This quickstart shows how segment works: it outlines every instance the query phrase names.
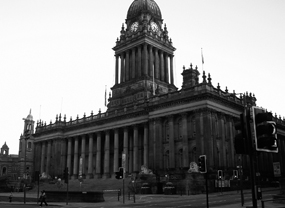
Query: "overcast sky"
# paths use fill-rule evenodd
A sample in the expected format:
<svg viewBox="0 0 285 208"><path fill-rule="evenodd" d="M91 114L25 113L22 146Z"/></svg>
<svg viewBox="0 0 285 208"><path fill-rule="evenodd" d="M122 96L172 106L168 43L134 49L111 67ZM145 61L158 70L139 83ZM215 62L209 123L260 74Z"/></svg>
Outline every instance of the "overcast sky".
<svg viewBox="0 0 285 208"><path fill-rule="evenodd" d="M40 119L49 123L55 121L56 114L66 114L68 120L77 116L90 115L92 109L96 115L100 107L103 112L107 109L104 105L105 84L109 92L114 83L114 76L115 64L113 47L120 34L121 26L125 21L128 9L133 0L33 0L0 0L0 89L1 105L0 112L1 118L0 148L6 142L12 154L18 154L20 136L23 131L24 123L23 118L27 117L31 108L35 122ZM224 91L227 85L230 92L251 92L255 94L258 106L263 107L281 116L285 116L284 81L285 59L285 11L285 0L280 0L156 0L168 29L174 47L176 47L174 63L175 75L175 84L180 89L182 84L181 73L184 65L189 68L190 63L197 65L202 75L201 56L201 48L203 48L204 62L204 71L211 74L214 87L218 82Z"/></svg>

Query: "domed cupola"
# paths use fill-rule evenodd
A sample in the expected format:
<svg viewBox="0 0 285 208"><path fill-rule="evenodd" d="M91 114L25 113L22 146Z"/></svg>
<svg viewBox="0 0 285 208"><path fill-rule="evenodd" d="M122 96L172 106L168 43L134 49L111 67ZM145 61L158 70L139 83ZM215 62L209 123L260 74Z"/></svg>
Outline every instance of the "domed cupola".
<svg viewBox="0 0 285 208"><path fill-rule="evenodd" d="M160 20L162 19L162 17L160 9L154 0L134 0L134 1L129 8L127 15L127 19L131 19L136 17L144 13L149 13L154 17Z"/></svg>

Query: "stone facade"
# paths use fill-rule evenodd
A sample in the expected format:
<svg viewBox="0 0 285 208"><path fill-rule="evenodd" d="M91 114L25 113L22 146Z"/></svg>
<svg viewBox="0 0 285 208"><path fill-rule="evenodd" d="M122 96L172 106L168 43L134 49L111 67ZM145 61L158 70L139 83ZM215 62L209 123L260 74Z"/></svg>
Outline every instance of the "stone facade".
<svg viewBox="0 0 285 208"><path fill-rule="evenodd" d="M237 166L243 165L246 175L249 163L247 156L235 155L234 144L234 137L237 133L233 125L247 106L256 105L256 97L249 92L239 96L235 92L230 93L212 85L210 73L207 77L202 71L202 81L198 81L200 73L197 67L190 66L182 69L183 85L179 91L174 84L173 67L174 47L166 26L163 22L159 8L153 0L146 1L136 0L130 6L125 24L123 24L120 35L113 50L115 51L115 82L108 100L108 111L86 116L67 121L65 116L57 115L54 123L47 124L42 121L37 122L36 130L33 135L34 149L34 169L53 177L62 175L64 168L68 167L72 179L76 179L80 176L87 178L107 178L114 177L118 168L124 166L127 174L139 174L142 166L152 170L157 175L163 176L167 175L176 176L182 180L189 168L190 162L198 162L199 155L207 155L208 170L212 175L216 175L218 170L224 170L229 178ZM273 177L272 161L279 161L284 164L284 148L285 122L280 118L275 117L278 127L278 142L281 151L277 154L262 153L260 167L266 177ZM285 172L284 165L281 171Z"/></svg>

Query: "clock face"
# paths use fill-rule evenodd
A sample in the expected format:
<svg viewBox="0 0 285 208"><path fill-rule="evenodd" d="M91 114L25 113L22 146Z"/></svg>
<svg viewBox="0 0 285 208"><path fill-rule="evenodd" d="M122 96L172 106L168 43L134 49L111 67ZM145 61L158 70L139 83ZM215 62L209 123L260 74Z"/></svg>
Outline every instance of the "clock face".
<svg viewBox="0 0 285 208"><path fill-rule="evenodd" d="M153 32L157 32L158 30L158 26L155 22L151 22L151 24L150 25Z"/></svg>
<svg viewBox="0 0 285 208"><path fill-rule="evenodd" d="M138 22L134 22L131 26L130 30L132 31L130 32L134 32L137 31L138 27Z"/></svg>

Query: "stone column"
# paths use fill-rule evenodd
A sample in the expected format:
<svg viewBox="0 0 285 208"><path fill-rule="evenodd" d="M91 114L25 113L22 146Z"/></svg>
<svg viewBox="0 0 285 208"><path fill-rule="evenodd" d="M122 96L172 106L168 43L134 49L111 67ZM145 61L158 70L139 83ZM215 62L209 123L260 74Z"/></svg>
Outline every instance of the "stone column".
<svg viewBox="0 0 285 208"><path fill-rule="evenodd" d="M61 142L61 148L60 150L61 154L60 167L61 171L59 172L63 173L63 170L67 167L66 164L66 139L62 139Z"/></svg>
<svg viewBox="0 0 285 208"><path fill-rule="evenodd" d="M174 125L173 116L169 116L168 118L169 126L169 150L170 164L170 168L175 168L175 149L174 132Z"/></svg>
<svg viewBox="0 0 285 208"><path fill-rule="evenodd" d="M141 46L138 46L137 48L138 52L137 53L137 65L136 70L137 68L136 78L137 78L141 77L142 73L142 61Z"/></svg>
<svg viewBox="0 0 285 208"><path fill-rule="evenodd" d="M106 131L105 132L105 143L104 147L105 145L104 158L104 177L105 179L110 177L110 131L108 130Z"/></svg>
<svg viewBox="0 0 285 208"><path fill-rule="evenodd" d="M93 178L93 135L91 132L89 135L89 148L88 163L88 172L87 179L89 179Z"/></svg>
<svg viewBox="0 0 285 208"><path fill-rule="evenodd" d="M97 135L97 144L96 159L96 176L97 178L101 178L101 132L98 132Z"/></svg>
<svg viewBox="0 0 285 208"><path fill-rule="evenodd" d="M78 136L75 137L74 148L74 159L73 172L72 179L77 179L78 175Z"/></svg>
<svg viewBox="0 0 285 208"><path fill-rule="evenodd" d="M148 136L148 123L145 123L144 126L144 154L143 163L145 164L142 164L149 168L148 153L149 153L148 140L149 139Z"/></svg>
<svg viewBox="0 0 285 208"><path fill-rule="evenodd" d="M126 57L125 61L126 59L125 64L125 81L129 81L130 77L130 71L129 67L130 63L129 65L130 61L129 56L129 50L127 50L126 53Z"/></svg>
<svg viewBox="0 0 285 208"><path fill-rule="evenodd" d="M50 166L51 152L51 140L48 140L47 153L47 159L46 170L46 174L49 175L50 173Z"/></svg>
<svg viewBox="0 0 285 208"><path fill-rule="evenodd" d="M187 122L187 113L183 113L182 116L182 134L183 142L182 140L183 146L183 167L189 167L189 155L188 151L189 153L188 144L188 139Z"/></svg>
<svg viewBox="0 0 285 208"><path fill-rule="evenodd" d="M115 55L116 60L115 63L115 84L118 84L118 76L119 70L118 72L119 68L119 56L117 55Z"/></svg>
<svg viewBox="0 0 285 208"><path fill-rule="evenodd" d="M137 173L139 172L139 168L138 163L139 165L138 156L138 145L139 147L138 140L138 126L136 125L134 125L134 136L133 134L134 139L134 143L133 147L134 153L133 159L134 157L133 164L134 164L133 167L133 171Z"/></svg>
<svg viewBox="0 0 285 208"><path fill-rule="evenodd" d="M168 64L169 64L168 60L169 56L167 53L165 56L165 82L168 83L169 83L169 68Z"/></svg>
<svg viewBox="0 0 285 208"><path fill-rule="evenodd" d="M156 48L154 48L155 58L155 77L156 79L160 79L160 77L159 74L160 76L159 69L159 60L158 49Z"/></svg>
<svg viewBox="0 0 285 208"><path fill-rule="evenodd" d="M46 172L45 171L45 167L44 169L45 165L45 158L46 154L45 156L46 152L46 143L44 142L42 142L42 147L41 162L41 166L40 173Z"/></svg>
<svg viewBox="0 0 285 208"><path fill-rule="evenodd" d="M86 175L86 160L85 156L86 150L85 152L86 148L86 135L82 135L81 144L81 150L82 166L82 171L81 169L82 173L82 176L85 177Z"/></svg>
<svg viewBox="0 0 285 208"><path fill-rule="evenodd" d="M120 80L121 78L121 83L125 82L125 60L124 53L122 53L120 54L121 60L121 75Z"/></svg>
<svg viewBox="0 0 285 208"><path fill-rule="evenodd" d="M67 166L70 173L71 175L71 154L72 142L72 138L68 138L68 143L67 158Z"/></svg>
<svg viewBox="0 0 285 208"><path fill-rule="evenodd" d="M225 120L224 116L223 116L220 121L221 123L221 150L220 148L221 156L221 164L222 166L226 166L226 148L224 147L226 147L225 143L226 145L225 136L225 122L224 118Z"/></svg>
<svg viewBox="0 0 285 208"><path fill-rule="evenodd" d="M170 55L170 82L173 86L174 85L174 81L173 68L173 55Z"/></svg>
<svg viewBox="0 0 285 208"><path fill-rule="evenodd" d="M143 74L145 77L148 73L148 57L147 44L144 44L143 47Z"/></svg>
<svg viewBox="0 0 285 208"><path fill-rule="evenodd" d="M164 82L165 80L165 73L164 70L165 72L164 65L165 65L164 60L164 56L163 51L160 51L160 80Z"/></svg>
<svg viewBox="0 0 285 208"><path fill-rule="evenodd" d="M136 50L134 47L132 50L132 56L131 54L132 59L131 74L130 72L131 76L131 79L134 79L136 75Z"/></svg>
<svg viewBox="0 0 285 208"><path fill-rule="evenodd" d="M129 161L128 153L128 149L129 151L128 146L128 141L129 143L128 138L128 127L124 127L124 153L126 157L125 158L125 169L127 173L128 169L128 159Z"/></svg>
<svg viewBox="0 0 285 208"><path fill-rule="evenodd" d="M115 129L114 136L114 172L113 170L114 174L116 172L118 172L119 168L119 130L117 129Z"/></svg>
<svg viewBox="0 0 285 208"><path fill-rule="evenodd" d="M133 135L129 135L129 155L128 153L129 158L128 167L129 165L128 169L128 172L131 173L133 172L133 155L134 157L133 148L133 143L134 143L133 139Z"/></svg>
<svg viewBox="0 0 285 208"><path fill-rule="evenodd" d="M149 49L149 68L148 72L149 70L148 75L151 77L153 77L154 73L153 58L153 50L152 52L153 48L150 44Z"/></svg>
<svg viewBox="0 0 285 208"><path fill-rule="evenodd" d="M155 119L156 123L156 127L157 125L156 130L157 128L156 132L156 136L157 150L157 155L156 157L158 161L157 162L157 167L158 169L162 169L163 167L163 149L162 132L162 120L161 118L157 118Z"/></svg>

